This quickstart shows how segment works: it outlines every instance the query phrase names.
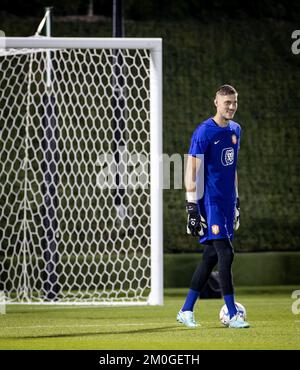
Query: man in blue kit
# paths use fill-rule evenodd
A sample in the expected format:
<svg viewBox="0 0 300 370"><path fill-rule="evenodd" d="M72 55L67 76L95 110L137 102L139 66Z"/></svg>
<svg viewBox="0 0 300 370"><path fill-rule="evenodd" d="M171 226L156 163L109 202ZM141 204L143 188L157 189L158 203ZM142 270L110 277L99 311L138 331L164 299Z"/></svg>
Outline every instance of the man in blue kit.
<svg viewBox="0 0 300 370"><path fill-rule="evenodd" d="M214 267L218 263L220 282L223 297L229 313L230 319L227 327L236 328L246 328L250 326L236 310L231 268L234 256L232 242L234 230L238 230L240 218L240 212L238 192L236 167L241 133L240 125L232 120L237 109L237 100L238 94L234 87L227 85L223 85L217 90L214 102L216 109L216 114L199 125L194 132L191 141L185 175L186 201L186 210L188 214L187 227L187 234L200 237L200 243L204 245L202 262L195 270L185 302L177 316L177 321L192 329L198 326L194 317L194 306L202 291Z"/></svg>

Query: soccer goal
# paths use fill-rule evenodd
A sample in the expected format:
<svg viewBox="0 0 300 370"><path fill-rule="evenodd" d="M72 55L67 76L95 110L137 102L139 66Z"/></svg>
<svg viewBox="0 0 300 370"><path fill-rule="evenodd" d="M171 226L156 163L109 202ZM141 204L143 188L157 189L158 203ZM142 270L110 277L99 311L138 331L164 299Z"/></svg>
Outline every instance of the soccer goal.
<svg viewBox="0 0 300 370"><path fill-rule="evenodd" d="M0 57L1 200L0 291L4 292L6 303L57 304L150 304L163 304L162 196L162 44L160 39L117 39L28 37L30 38L2 38Z"/></svg>

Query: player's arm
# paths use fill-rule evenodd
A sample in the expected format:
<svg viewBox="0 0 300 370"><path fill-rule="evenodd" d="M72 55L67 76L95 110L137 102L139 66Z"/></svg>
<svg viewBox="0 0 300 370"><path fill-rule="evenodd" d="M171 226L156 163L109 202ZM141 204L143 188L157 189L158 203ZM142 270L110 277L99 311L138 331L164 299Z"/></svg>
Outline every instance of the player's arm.
<svg viewBox="0 0 300 370"><path fill-rule="evenodd" d="M185 177L185 186L187 198L188 196L191 201L197 202L196 191L196 186L197 170L198 172L201 164L201 160L199 157L195 157L191 155L189 155L187 161Z"/></svg>
<svg viewBox="0 0 300 370"><path fill-rule="evenodd" d="M186 201L186 210L188 214L187 225L187 234L195 236L204 236L204 229L207 228L206 222L204 218L200 215L197 204L198 197L197 196L197 181L199 178L198 174L199 174L201 163L201 158L189 155L187 161L185 177Z"/></svg>
<svg viewBox="0 0 300 370"><path fill-rule="evenodd" d="M236 170L235 176L235 180L236 198L235 216L234 225L234 229L237 231L240 225L240 204L238 190L238 177L237 172Z"/></svg>

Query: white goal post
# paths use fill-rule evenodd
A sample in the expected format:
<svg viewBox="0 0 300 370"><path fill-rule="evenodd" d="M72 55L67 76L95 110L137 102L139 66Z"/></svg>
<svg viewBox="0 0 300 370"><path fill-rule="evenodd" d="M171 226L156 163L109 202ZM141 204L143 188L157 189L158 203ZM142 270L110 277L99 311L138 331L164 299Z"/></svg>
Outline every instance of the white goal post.
<svg viewBox="0 0 300 370"><path fill-rule="evenodd" d="M32 304L163 305L162 172L162 39L108 38L68 38L34 37L23 38L7 37L1 38L0 61L0 215L0 290L4 293L7 304Z"/></svg>

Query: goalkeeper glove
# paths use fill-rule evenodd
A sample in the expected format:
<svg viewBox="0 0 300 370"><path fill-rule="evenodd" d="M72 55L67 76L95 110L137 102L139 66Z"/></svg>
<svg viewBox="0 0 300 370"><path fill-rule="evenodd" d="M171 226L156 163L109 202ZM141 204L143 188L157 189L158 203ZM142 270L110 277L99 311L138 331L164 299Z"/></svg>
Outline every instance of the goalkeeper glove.
<svg viewBox="0 0 300 370"><path fill-rule="evenodd" d="M236 202L235 211L234 228L235 231L238 230L238 229L240 225L240 206L239 197L237 197Z"/></svg>
<svg viewBox="0 0 300 370"><path fill-rule="evenodd" d="M188 214L187 223L187 234L194 236L202 236L204 235L204 231L207 227L206 220L199 213L198 208L196 203L188 202L186 204L186 210Z"/></svg>

